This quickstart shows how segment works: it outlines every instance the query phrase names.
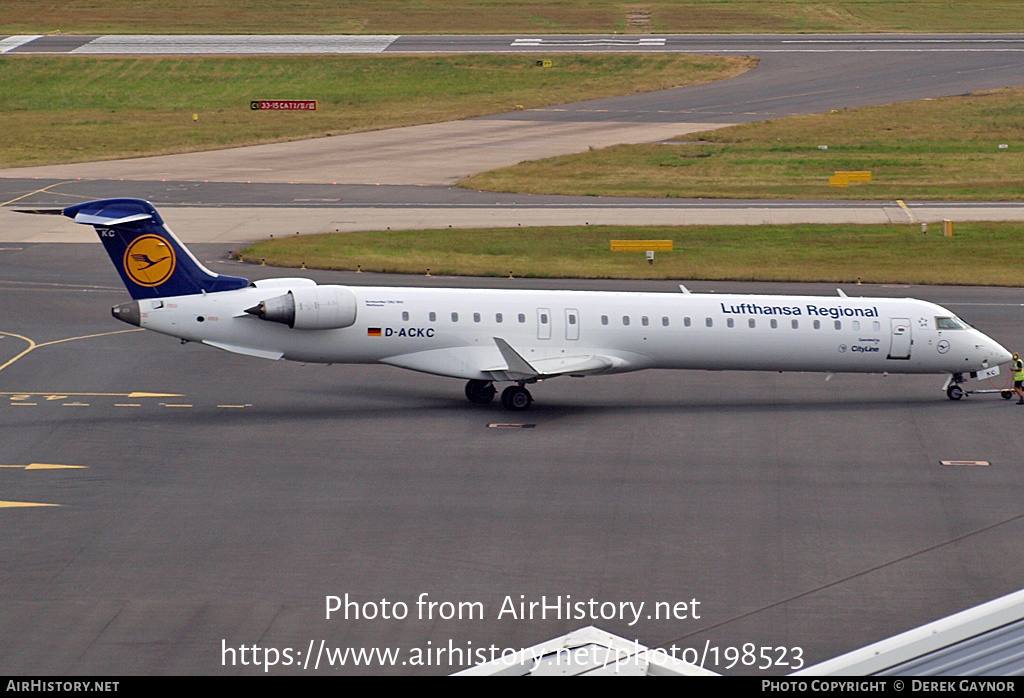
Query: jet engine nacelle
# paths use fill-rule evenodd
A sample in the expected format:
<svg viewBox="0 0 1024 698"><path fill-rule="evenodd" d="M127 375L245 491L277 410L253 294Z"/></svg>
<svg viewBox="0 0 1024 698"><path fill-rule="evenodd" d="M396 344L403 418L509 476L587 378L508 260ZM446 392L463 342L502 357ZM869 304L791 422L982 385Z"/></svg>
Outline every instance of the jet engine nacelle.
<svg viewBox="0 0 1024 698"><path fill-rule="evenodd" d="M356 296L348 287L325 285L297 288L293 288L283 295L262 301L256 306L244 311L263 320L281 323L295 329L310 329L314 330L337 329L348 327L355 323L357 308Z"/></svg>

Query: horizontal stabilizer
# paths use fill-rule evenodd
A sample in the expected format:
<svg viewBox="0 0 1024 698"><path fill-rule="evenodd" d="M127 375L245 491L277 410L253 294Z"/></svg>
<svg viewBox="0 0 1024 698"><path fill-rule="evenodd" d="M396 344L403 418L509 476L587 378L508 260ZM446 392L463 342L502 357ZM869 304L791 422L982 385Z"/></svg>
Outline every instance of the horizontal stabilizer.
<svg viewBox="0 0 1024 698"><path fill-rule="evenodd" d="M145 213L133 213L124 211L108 210L104 210L98 214L82 212L77 213L73 219L77 223L91 225L96 225L109 227L151 219L152 215Z"/></svg>
<svg viewBox="0 0 1024 698"><path fill-rule="evenodd" d="M43 215L63 215L63 208L59 208L57 209L15 209L15 212L28 214Z"/></svg>

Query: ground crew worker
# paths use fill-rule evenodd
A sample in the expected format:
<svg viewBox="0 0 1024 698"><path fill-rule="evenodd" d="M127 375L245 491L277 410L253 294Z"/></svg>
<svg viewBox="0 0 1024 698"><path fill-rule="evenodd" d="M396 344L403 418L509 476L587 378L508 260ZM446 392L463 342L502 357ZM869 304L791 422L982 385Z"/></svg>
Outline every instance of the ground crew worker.
<svg viewBox="0 0 1024 698"><path fill-rule="evenodd" d="M1015 351L1012 358L1012 364L1014 375L1014 391L1019 398L1016 404L1020 405L1024 405L1024 362Z"/></svg>

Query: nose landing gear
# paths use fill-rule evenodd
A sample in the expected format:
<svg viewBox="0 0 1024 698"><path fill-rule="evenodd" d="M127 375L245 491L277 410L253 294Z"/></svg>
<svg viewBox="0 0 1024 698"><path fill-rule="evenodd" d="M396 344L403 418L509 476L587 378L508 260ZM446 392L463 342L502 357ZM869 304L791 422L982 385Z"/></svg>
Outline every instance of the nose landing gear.
<svg viewBox="0 0 1024 698"><path fill-rule="evenodd" d="M952 374L947 380L945 387L947 397L951 400L958 401L967 396L981 394L998 394L1002 399L1007 400L1011 399L1014 395L1014 391L1006 388L975 389L967 390L959 384L964 380L964 374ZM973 378L978 376L972 373L969 377Z"/></svg>
<svg viewBox="0 0 1024 698"><path fill-rule="evenodd" d="M964 375L961 373L952 373L947 379L944 386L947 397L951 400L957 401L969 394L961 385L964 380Z"/></svg>

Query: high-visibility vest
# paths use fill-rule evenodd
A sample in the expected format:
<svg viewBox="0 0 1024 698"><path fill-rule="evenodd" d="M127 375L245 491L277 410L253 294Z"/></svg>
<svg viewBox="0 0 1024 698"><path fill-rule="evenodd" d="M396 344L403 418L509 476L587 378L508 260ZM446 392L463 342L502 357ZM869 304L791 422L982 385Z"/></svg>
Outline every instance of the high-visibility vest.
<svg viewBox="0 0 1024 698"><path fill-rule="evenodd" d="M1015 381L1024 381L1024 361L1018 359L1013 362L1014 378Z"/></svg>

